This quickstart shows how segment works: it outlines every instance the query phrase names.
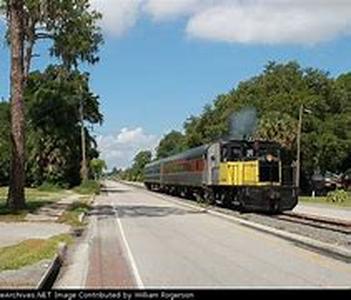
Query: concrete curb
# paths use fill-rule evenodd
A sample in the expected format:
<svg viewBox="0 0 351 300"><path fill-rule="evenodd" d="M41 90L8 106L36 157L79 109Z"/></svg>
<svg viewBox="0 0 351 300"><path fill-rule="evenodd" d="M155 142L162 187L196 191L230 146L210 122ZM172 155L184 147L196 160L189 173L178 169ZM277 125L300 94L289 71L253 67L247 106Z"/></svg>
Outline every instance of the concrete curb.
<svg viewBox="0 0 351 300"><path fill-rule="evenodd" d="M215 211L210 208L201 208L200 206L188 203L180 203L180 200L176 199L167 199L168 195L165 195L165 197L158 197L167 201L172 201L177 203L177 204L199 210L199 211L206 212L214 216L227 219L241 225L267 233L284 239L313 250L323 254L348 263L351 263L351 251L345 248L336 246L307 237L293 233L288 232L268 226L241 219L236 217L227 215L227 214ZM136 188L145 189L143 186L131 183L120 182L124 184L132 186Z"/></svg>
<svg viewBox="0 0 351 300"><path fill-rule="evenodd" d="M83 212L79 215L78 219L81 224L82 222L83 224L84 220L89 213ZM93 206L96 199L96 195L94 195L96 194L92 195L88 203L89 206Z"/></svg>
<svg viewBox="0 0 351 300"><path fill-rule="evenodd" d="M91 196L90 202L89 200L89 205L93 205L96 199L96 196L98 195L94 194Z"/></svg>
<svg viewBox="0 0 351 300"><path fill-rule="evenodd" d="M65 243L61 243L58 247L57 253L53 259L45 272L38 283L36 287L36 289L41 290L49 289L53 286L57 276L64 262L66 256L67 250L67 244ZM83 222L87 214L83 211L79 216L78 218L80 223L84 223ZM93 195L89 201L89 205L92 205L95 201L96 195Z"/></svg>
<svg viewBox="0 0 351 300"><path fill-rule="evenodd" d="M36 287L37 290L45 290L50 289L53 285L65 259L67 248L67 244L65 243L61 243L58 247L57 253L52 261L46 271L41 278Z"/></svg>
<svg viewBox="0 0 351 300"><path fill-rule="evenodd" d="M79 215L78 219L80 223L83 223L84 219L86 215L86 214L87 213L83 212Z"/></svg>

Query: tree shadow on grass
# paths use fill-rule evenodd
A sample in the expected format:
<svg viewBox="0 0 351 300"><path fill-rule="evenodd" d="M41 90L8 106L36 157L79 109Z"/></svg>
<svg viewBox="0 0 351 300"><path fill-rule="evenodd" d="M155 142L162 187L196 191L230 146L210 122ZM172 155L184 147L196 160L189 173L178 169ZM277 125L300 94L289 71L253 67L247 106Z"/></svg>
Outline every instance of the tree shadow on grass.
<svg viewBox="0 0 351 300"><path fill-rule="evenodd" d="M22 210L14 210L16 211L9 209L6 205L6 199L0 199L0 221L3 220L7 221L7 219L11 220L12 218L16 220L19 219L24 219L27 213L34 213L43 206L52 204L55 202L52 200L47 200L31 199L26 202L26 208Z"/></svg>

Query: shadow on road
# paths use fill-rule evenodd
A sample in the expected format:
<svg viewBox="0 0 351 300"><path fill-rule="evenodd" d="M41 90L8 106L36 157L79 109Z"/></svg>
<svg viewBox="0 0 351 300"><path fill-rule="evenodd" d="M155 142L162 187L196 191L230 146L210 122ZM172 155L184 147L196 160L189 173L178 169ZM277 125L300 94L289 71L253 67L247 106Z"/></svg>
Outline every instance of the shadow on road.
<svg viewBox="0 0 351 300"><path fill-rule="evenodd" d="M118 213L118 218L126 218L149 217L165 217L171 215L201 214L206 213L202 211L189 210L172 207L162 206L153 206L133 205L127 206L125 205L115 206ZM98 216L99 219L108 217L113 216L116 214L113 207L109 205L99 205L94 207L94 209L88 214L91 216Z"/></svg>
<svg viewBox="0 0 351 300"><path fill-rule="evenodd" d="M111 216L115 216L115 211L114 211L112 206L110 205L96 205L98 206L94 206L92 210L88 213L88 216L96 216L100 218L106 218Z"/></svg>
<svg viewBox="0 0 351 300"><path fill-rule="evenodd" d="M109 187L107 188L102 188L101 191L102 194L109 194L122 193L126 193L131 192L131 190L125 189L113 188Z"/></svg>

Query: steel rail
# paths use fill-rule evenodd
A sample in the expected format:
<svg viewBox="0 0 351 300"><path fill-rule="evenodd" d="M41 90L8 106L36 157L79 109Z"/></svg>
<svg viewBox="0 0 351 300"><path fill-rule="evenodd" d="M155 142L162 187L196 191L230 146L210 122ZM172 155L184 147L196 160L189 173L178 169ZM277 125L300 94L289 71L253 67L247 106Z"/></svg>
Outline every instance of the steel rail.
<svg viewBox="0 0 351 300"><path fill-rule="evenodd" d="M272 217L280 220L307 225L336 232L347 234L351 234L351 222L322 216L312 215L302 213L288 212L284 212L279 215L273 216Z"/></svg>

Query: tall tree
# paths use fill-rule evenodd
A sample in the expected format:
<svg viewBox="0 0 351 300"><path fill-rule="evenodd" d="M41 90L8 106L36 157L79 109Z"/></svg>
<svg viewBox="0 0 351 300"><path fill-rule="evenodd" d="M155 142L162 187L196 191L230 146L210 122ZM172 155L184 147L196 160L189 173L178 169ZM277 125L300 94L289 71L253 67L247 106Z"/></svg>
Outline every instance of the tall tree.
<svg viewBox="0 0 351 300"><path fill-rule="evenodd" d="M82 74L77 71L69 71L61 66L50 66L43 72L36 71L30 74L27 85L25 96L28 122L27 126L28 136L27 143L29 159L27 164L28 176L28 181L37 185L47 181L52 183L74 185L80 182L80 161L81 145L80 141L81 125L81 118L79 110L80 103L84 102L83 119L86 123L93 125L102 123L103 119L99 106L99 97L92 93L89 87L89 74ZM88 161L98 156L95 141L88 129L85 128L85 147Z"/></svg>
<svg viewBox="0 0 351 300"><path fill-rule="evenodd" d="M181 152L186 149L185 141L185 137L184 136L181 132L175 131L171 131L171 132L165 135L161 140L158 146L156 152L157 150L156 158L158 159L167 157Z"/></svg>
<svg viewBox="0 0 351 300"><path fill-rule="evenodd" d="M24 144L25 140L24 131L25 123L23 93L24 71L23 57L24 35L25 32L23 20L24 16L24 0L7 0L7 14L9 27L11 61L11 69L10 73L11 83L11 147L12 152L10 174L10 184L7 202L7 206L11 209L17 210L25 207L25 194L24 190L25 182L25 174L24 170L25 166L25 149Z"/></svg>
<svg viewBox="0 0 351 300"><path fill-rule="evenodd" d="M10 131L10 106L8 102L0 102L0 185L7 185L9 181L10 156L10 137L9 139Z"/></svg>
<svg viewBox="0 0 351 300"><path fill-rule="evenodd" d="M90 171L91 171L93 175L95 180L99 180L103 174L103 171L107 169L107 166L105 161L101 159L92 159L90 162Z"/></svg>
<svg viewBox="0 0 351 300"><path fill-rule="evenodd" d="M52 41L52 45L49 50L51 55L57 58L61 59L66 68L77 67L80 61L95 64L99 59L97 53L99 46L103 41L101 31L96 22L101 18L101 14L90 7L90 0L72 0L68 1L64 0L25 0L24 20L25 26L25 55L24 59L25 79L29 75L32 58L38 54L34 54L36 42L42 40L48 40Z"/></svg>
<svg viewBox="0 0 351 300"><path fill-rule="evenodd" d="M98 61L97 52L102 40L100 29L96 24L101 15L95 11L91 10L89 0L59 0L55 1L47 0L1 0L0 8L5 9L8 22L8 32L7 37L11 50L11 133L12 151L10 185L7 204L11 209L19 209L25 207L25 195L24 191L25 179L25 122L23 96L25 84L28 77L35 44L39 39L51 39L53 44L50 50L51 55L61 59L66 69L78 66L79 62L85 62L93 64Z"/></svg>
<svg viewBox="0 0 351 300"><path fill-rule="evenodd" d="M145 165L151 162L152 155L151 151L139 151L134 158L132 167L130 171L131 171L131 174L132 180L140 181L143 180L144 169Z"/></svg>

